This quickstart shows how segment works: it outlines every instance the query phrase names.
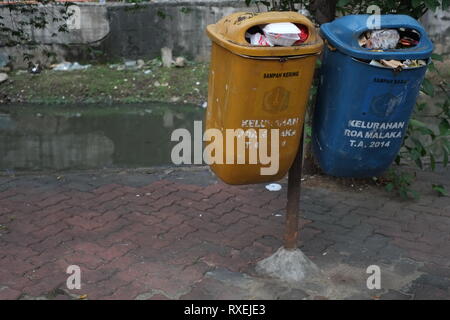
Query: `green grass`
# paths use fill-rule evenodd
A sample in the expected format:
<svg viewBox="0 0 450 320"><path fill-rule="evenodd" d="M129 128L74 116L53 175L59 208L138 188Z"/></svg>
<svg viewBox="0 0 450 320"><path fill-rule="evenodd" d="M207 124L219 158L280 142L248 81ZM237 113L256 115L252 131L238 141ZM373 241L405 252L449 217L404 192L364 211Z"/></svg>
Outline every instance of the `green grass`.
<svg viewBox="0 0 450 320"><path fill-rule="evenodd" d="M10 78L7 82L0 85L0 99L4 101L34 103L59 104L84 103L136 103L156 101L186 103L200 104L206 100L207 90L208 64L200 63L191 63L183 68L167 68L148 65L139 70L125 70L119 71L111 68L107 65L96 65L86 70L78 71L61 71L45 70L40 74L36 75L14 72L10 74ZM144 74L144 70L152 70L151 74ZM162 86L155 86L155 82L159 82Z"/></svg>
<svg viewBox="0 0 450 320"><path fill-rule="evenodd" d="M27 115L54 116L74 117L81 116L101 116L119 114L119 115L128 114L136 114L144 116L161 116L165 114L169 108L174 111L184 112L182 114L197 114L199 109L198 107L192 104L178 105L168 103L152 102L144 105L140 104L125 104L125 103L110 105L98 105L94 108L89 105L85 104L72 105L72 104L47 105L37 104L22 104L11 108L6 105L0 106L0 113Z"/></svg>

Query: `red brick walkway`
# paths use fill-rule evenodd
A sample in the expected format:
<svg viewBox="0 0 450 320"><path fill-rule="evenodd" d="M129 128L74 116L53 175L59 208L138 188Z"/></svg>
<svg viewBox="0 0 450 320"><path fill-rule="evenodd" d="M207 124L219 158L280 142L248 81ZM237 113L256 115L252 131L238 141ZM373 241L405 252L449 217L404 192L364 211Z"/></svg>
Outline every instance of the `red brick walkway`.
<svg viewBox="0 0 450 320"><path fill-rule="evenodd" d="M88 299L170 299L279 298L286 299L315 298L310 291L258 277L254 271L254 264L280 248L284 225L285 185L282 192L268 192L263 185L235 187L217 183L206 169L170 170L150 175L138 172L101 173L97 174L81 173L59 177L51 175L41 176L0 177L0 299L36 298L65 299L87 295ZM318 184L312 178L304 185L302 197L301 249L328 274L342 293L327 298L378 298L395 299L450 298L450 200L426 193L419 202L400 200L372 187L359 192L334 185ZM365 288L365 267L377 263L387 270L386 286L374 293ZM81 269L82 290L67 290L66 284L68 265L78 265ZM449 182L449 171L425 177ZM253 288L253 296L248 296L248 287ZM242 279L250 281L244 287Z"/></svg>

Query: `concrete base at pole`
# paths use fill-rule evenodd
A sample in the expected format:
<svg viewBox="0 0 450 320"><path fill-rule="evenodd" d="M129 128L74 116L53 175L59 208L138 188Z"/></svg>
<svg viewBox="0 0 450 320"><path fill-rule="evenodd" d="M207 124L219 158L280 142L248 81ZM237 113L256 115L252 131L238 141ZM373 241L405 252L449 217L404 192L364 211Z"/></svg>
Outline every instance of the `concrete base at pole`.
<svg viewBox="0 0 450 320"><path fill-rule="evenodd" d="M289 282L301 282L304 280L310 280L319 277L321 273L318 267L307 257L303 253L300 249L287 250L283 247L279 249L271 256L257 263L256 270L258 273Z"/></svg>

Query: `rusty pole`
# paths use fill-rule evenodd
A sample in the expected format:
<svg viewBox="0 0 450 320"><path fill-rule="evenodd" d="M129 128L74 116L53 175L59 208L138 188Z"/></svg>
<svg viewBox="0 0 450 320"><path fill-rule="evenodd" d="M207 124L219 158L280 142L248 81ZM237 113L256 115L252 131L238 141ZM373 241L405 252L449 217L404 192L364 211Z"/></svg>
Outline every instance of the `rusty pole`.
<svg viewBox="0 0 450 320"><path fill-rule="evenodd" d="M299 206L301 186L302 165L303 157L304 131L304 127L303 130L298 151L293 164L289 170L288 177L287 203L286 212L286 227L284 241L284 248L288 250L293 250L297 249L298 230L299 218Z"/></svg>

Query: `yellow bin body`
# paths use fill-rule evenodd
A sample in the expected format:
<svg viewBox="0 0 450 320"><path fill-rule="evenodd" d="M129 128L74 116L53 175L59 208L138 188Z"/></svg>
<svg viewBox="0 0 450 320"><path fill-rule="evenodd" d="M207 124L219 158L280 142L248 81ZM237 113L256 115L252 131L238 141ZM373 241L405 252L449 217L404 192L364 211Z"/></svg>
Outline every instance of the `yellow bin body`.
<svg viewBox="0 0 450 320"><path fill-rule="evenodd" d="M247 155L245 164L237 164L237 157L234 163L211 164L211 168L220 179L229 184L249 184L275 181L284 177L294 160L300 142L309 94L317 57L323 47L323 43L314 26L306 17L294 12L244 13L240 12L226 17L216 23L207 27L207 33L212 41L211 61L209 79L208 104L206 114L206 129L218 129L223 133L224 159L226 155L226 129L256 130L267 129L270 137L270 129L279 129L279 171L270 175L261 175L261 167L267 167L261 164L249 164ZM267 47L253 46L246 41L245 34L251 27L275 22L290 22L306 26L309 31L309 37L302 45L287 47ZM234 155L238 153L237 144L234 149ZM271 149L269 144L269 155Z"/></svg>

